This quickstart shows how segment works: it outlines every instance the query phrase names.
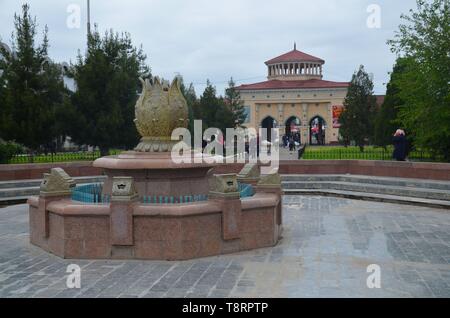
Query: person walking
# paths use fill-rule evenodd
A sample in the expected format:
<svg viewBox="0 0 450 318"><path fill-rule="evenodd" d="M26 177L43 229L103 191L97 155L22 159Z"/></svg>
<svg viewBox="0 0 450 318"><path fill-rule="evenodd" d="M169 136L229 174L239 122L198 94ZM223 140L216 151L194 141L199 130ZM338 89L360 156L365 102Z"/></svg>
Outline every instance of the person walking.
<svg viewBox="0 0 450 318"><path fill-rule="evenodd" d="M403 130L399 129L395 132L393 139L394 150L393 154L393 158L397 160L398 161L405 161L407 153L407 143L405 133Z"/></svg>
<svg viewBox="0 0 450 318"><path fill-rule="evenodd" d="M286 148L288 147L288 142L289 144L288 138L289 140L288 135L284 135L282 138L283 142L283 147Z"/></svg>
<svg viewBox="0 0 450 318"><path fill-rule="evenodd" d="M295 142L293 137L290 137L289 142L289 151L291 151L291 152L295 150Z"/></svg>

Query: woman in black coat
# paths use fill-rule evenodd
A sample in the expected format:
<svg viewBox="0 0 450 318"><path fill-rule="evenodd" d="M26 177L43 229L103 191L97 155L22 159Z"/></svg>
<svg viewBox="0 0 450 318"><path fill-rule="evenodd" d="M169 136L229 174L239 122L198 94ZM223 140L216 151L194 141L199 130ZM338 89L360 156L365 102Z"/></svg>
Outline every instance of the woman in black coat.
<svg viewBox="0 0 450 318"><path fill-rule="evenodd" d="M397 131L394 135L393 140L394 150L393 154L393 158L397 160L398 161L405 161L407 154L407 141L404 132L401 130L397 130Z"/></svg>

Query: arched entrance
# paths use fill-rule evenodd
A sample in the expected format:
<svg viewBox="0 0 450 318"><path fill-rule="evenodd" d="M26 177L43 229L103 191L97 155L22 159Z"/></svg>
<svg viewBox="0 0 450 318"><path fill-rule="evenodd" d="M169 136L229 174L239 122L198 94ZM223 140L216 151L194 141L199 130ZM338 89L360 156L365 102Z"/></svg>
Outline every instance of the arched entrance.
<svg viewBox="0 0 450 318"><path fill-rule="evenodd" d="M316 116L311 119L310 124L310 145L325 145L326 141L325 139L326 135L327 124L325 120L321 117L320 116Z"/></svg>
<svg viewBox="0 0 450 318"><path fill-rule="evenodd" d="M265 129L267 129L267 141L271 142L272 140L272 136L271 131L273 128L277 128L277 122L273 117L269 116L268 115L261 123L261 127Z"/></svg>
<svg viewBox="0 0 450 318"><path fill-rule="evenodd" d="M286 121L285 126L285 136L288 138L293 138L295 142L301 143L301 133L300 135L301 129L301 122L299 118L295 116L292 116Z"/></svg>

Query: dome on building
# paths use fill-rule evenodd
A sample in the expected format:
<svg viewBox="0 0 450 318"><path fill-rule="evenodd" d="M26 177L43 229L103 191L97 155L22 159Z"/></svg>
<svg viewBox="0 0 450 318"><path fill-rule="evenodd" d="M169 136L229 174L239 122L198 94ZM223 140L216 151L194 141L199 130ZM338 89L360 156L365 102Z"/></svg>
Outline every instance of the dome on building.
<svg viewBox="0 0 450 318"><path fill-rule="evenodd" d="M325 64L324 60L314 56L307 54L296 49L296 45L294 43L294 49L291 51L274 58L270 60L265 62L266 65L270 65L278 63L289 62L314 62L318 63Z"/></svg>
<svg viewBox="0 0 450 318"><path fill-rule="evenodd" d="M294 49L291 51L269 60L265 62L268 68L268 79L271 80L277 79L278 80L299 80L322 79L322 67L325 63L324 60L300 51L296 49L296 44L294 44Z"/></svg>

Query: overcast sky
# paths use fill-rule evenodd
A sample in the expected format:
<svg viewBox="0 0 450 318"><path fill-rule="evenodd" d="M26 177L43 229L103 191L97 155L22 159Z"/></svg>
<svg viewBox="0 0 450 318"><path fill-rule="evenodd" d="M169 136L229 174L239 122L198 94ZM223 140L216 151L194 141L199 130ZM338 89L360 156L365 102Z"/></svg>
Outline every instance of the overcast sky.
<svg viewBox="0 0 450 318"><path fill-rule="evenodd" d="M415 0L262 0L91 0L91 22L97 24L102 32L112 27L116 31L126 31L130 33L135 45L142 44L153 74L172 79L177 73L182 74L186 82L194 82L198 94L203 91L207 78L217 87L218 93L222 94L228 80L232 76L239 85L264 81L267 72L264 61L291 50L295 40L297 49L326 60L323 79L337 81L349 81L354 70L361 64L365 65L366 70L374 75L375 93L384 94L390 71L395 59L385 41L391 38L401 21L400 15L415 7ZM86 35L86 0L0 0L0 40L10 45L14 12L20 12L22 3L27 2L31 7L31 14L37 18L40 34L45 24L49 26L50 57L56 61L74 61L79 48L84 52ZM369 28L366 23L370 15L367 11L370 4L377 4L381 9L381 28ZM67 23L71 3L81 7L81 28L69 28Z"/></svg>

